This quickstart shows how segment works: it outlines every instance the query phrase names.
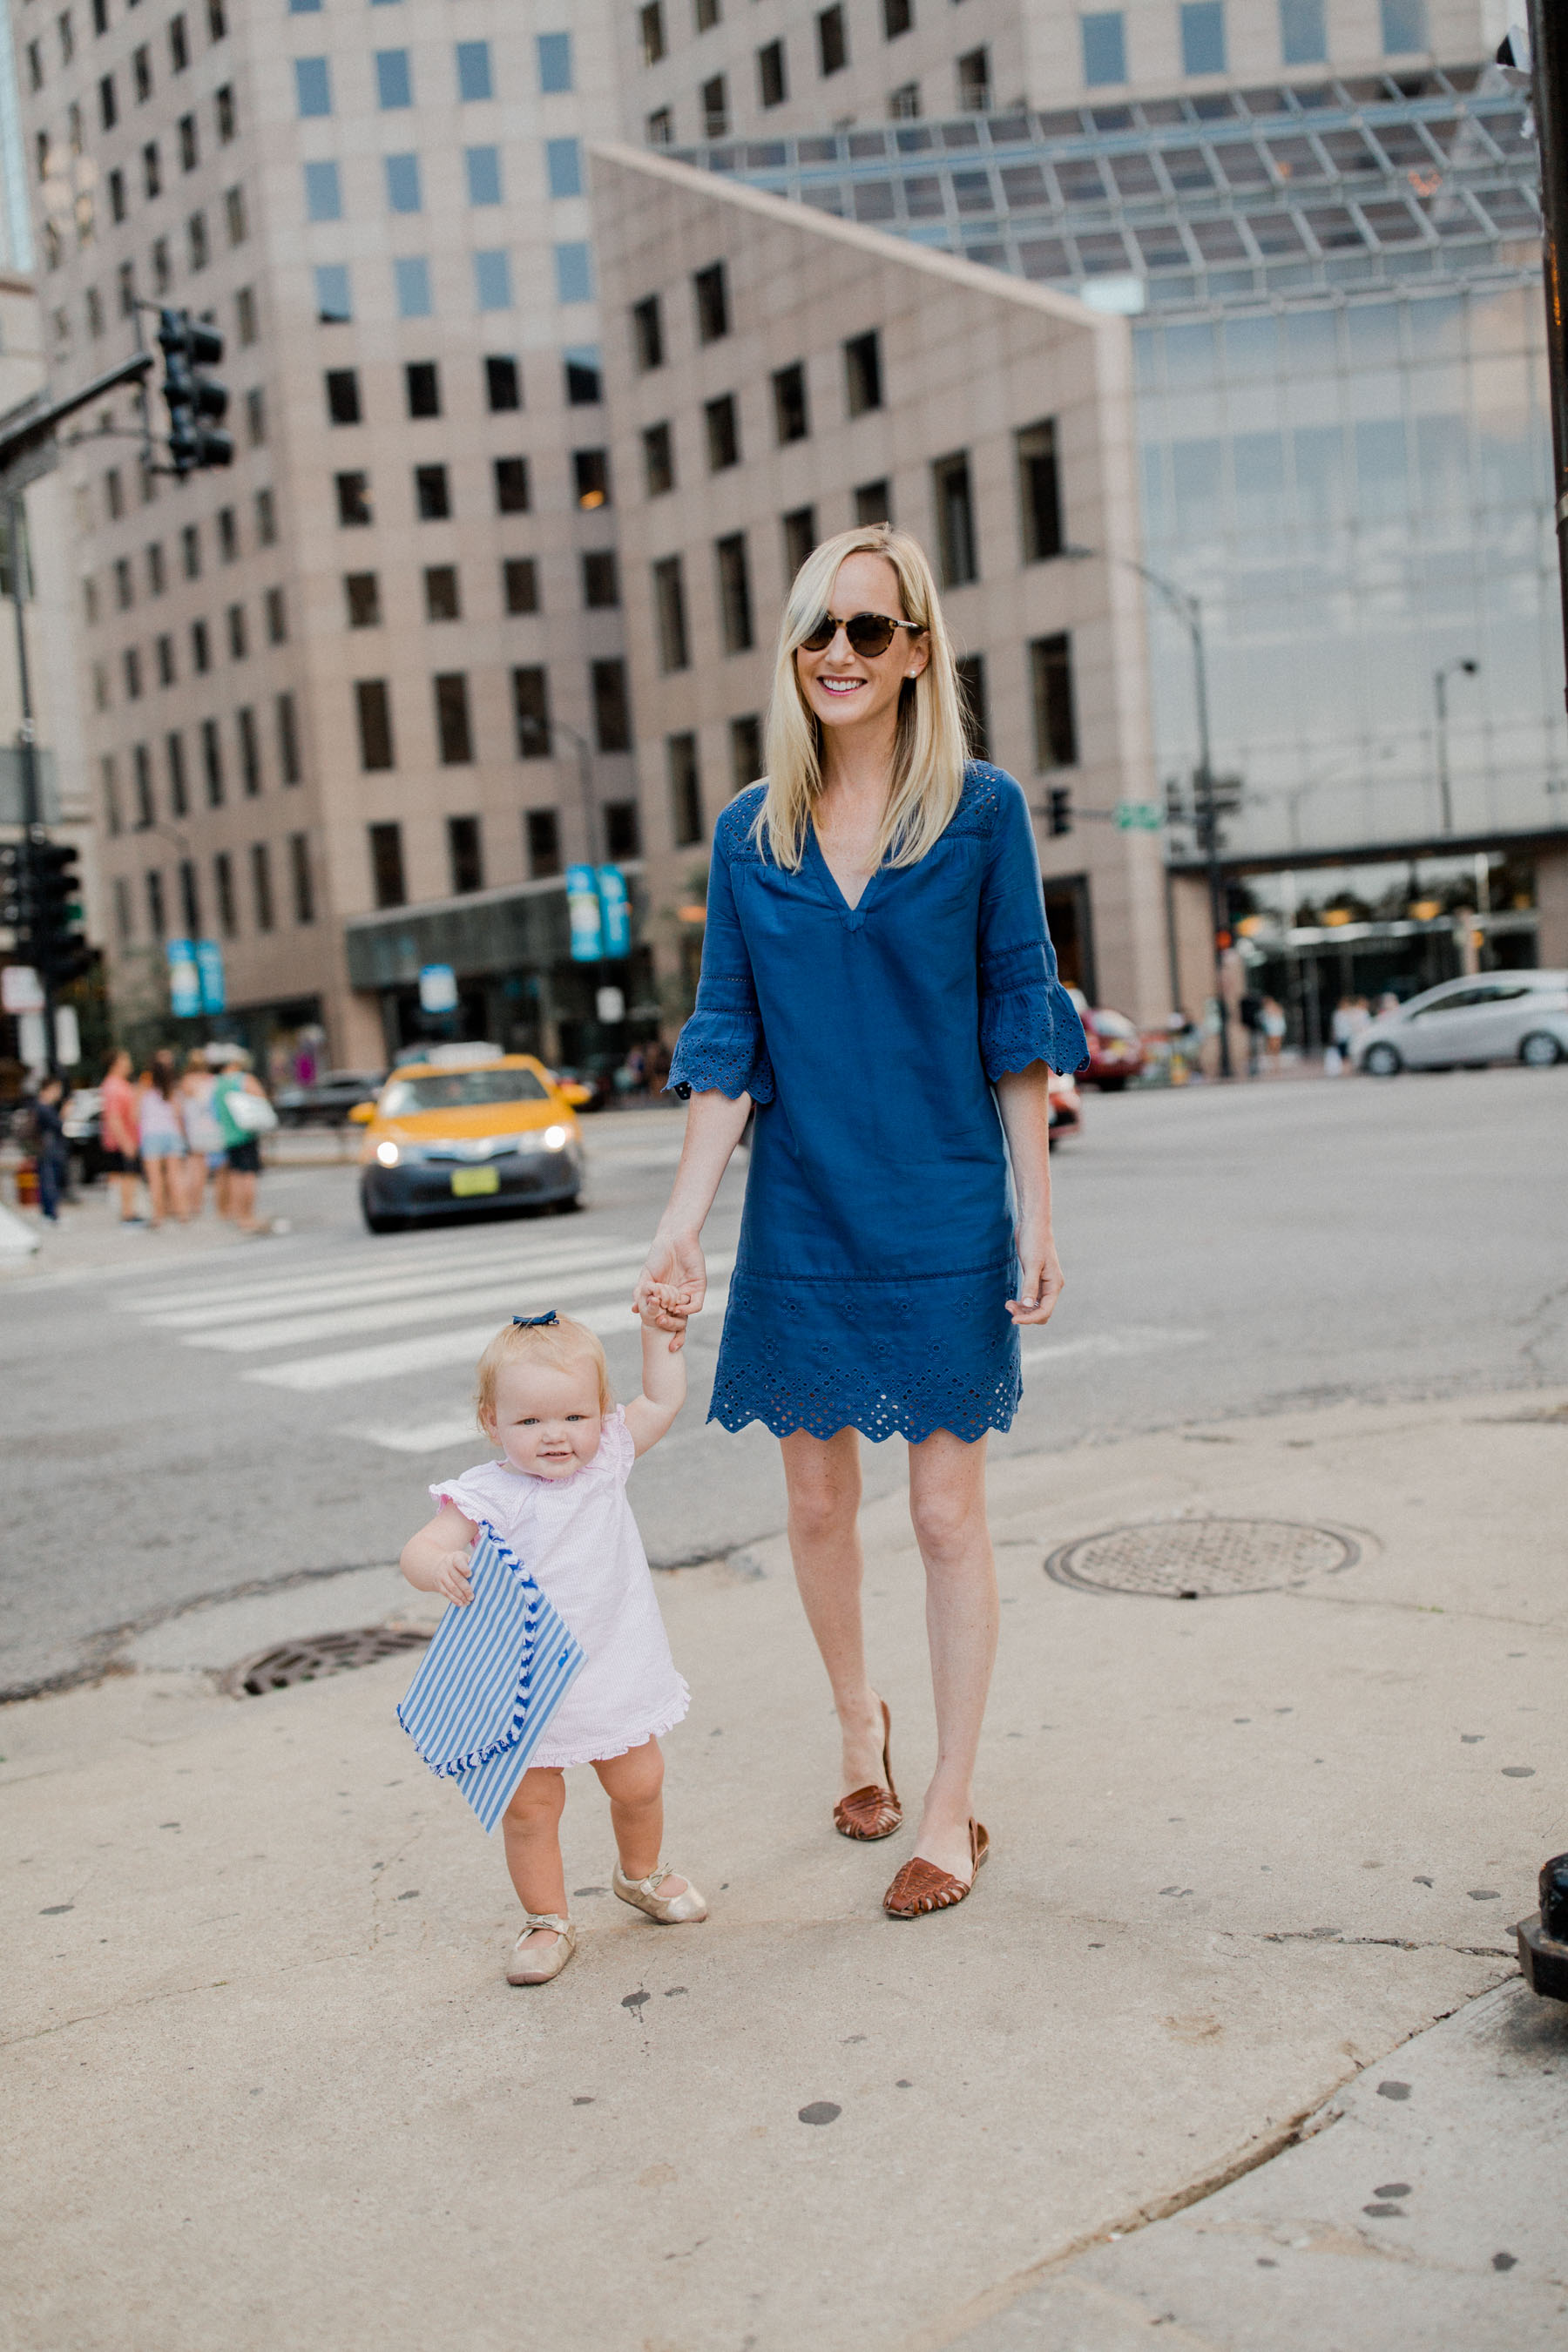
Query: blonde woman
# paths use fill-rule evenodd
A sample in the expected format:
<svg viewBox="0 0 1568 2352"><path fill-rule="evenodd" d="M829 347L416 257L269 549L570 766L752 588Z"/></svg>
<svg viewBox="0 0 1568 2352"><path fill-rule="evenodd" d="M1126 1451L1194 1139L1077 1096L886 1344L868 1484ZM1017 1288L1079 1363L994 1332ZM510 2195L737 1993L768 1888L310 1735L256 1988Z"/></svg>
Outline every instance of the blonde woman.
<svg viewBox="0 0 1568 2352"><path fill-rule="evenodd" d="M903 1825L890 1764L889 1710L868 1677L861 1633L858 1434L908 1439L911 1517L922 1557L939 1749L912 1852L883 1897L890 1915L910 1918L964 1900L988 1846L973 1811L973 1776L996 1640L998 1608L983 1490L987 1432L1009 1427L1020 1397L1018 1327L1047 1320L1063 1282L1051 1234L1047 1071L1079 1068L1087 1056L1081 1024L1056 976L1030 817L1019 785L1000 770L966 760L954 660L924 551L910 537L879 526L827 541L802 566L785 606L767 730L768 776L731 803L715 827L700 990L672 1063L671 1084L690 1094L682 1163L637 1292L645 1314L667 1284L696 1312L706 1288L700 1231L753 1104L756 1111L742 1224L710 1412L730 1430L759 1418L781 1439L796 1581L832 1686L843 1738L843 1780L833 1822L846 1837L880 1840Z"/></svg>

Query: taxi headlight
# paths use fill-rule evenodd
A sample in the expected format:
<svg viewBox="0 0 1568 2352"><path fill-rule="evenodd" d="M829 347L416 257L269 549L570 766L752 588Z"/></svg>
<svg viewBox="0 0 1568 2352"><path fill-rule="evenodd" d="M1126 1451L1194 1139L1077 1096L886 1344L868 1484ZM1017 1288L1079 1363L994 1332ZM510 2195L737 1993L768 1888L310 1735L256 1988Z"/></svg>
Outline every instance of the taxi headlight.
<svg viewBox="0 0 1568 2352"><path fill-rule="evenodd" d="M552 1125L544 1130L542 1139L545 1149L552 1151L559 1151L564 1149L570 1140L570 1130L563 1125Z"/></svg>
<svg viewBox="0 0 1568 2352"><path fill-rule="evenodd" d="M384 1168L393 1168L399 1164L401 1155L398 1144L395 1141L388 1139L379 1143L376 1148L375 1157L379 1164Z"/></svg>

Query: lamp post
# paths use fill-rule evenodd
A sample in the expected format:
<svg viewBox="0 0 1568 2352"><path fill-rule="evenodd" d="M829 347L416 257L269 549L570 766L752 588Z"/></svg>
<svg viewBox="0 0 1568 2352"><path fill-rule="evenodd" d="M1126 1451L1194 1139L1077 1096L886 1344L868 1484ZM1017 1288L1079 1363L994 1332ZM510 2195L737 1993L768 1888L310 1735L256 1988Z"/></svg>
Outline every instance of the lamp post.
<svg viewBox="0 0 1568 2352"><path fill-rule="evenodd" d="M1448 751L1447 721L1447 679L1454 675L1476 676L1479 672L1479 663L1472 658L1458 658L1440 667L1434 674L1436 727L1436 761L1442 831L1445 835L1452 835L1454 830Z"/></svg>
<svg viewBox="0 0 1568 2352"><path fill-rule="evenodd" d="M1230 939L1219 851L1218 816L1215 804L1205 644L1201 601L1179 584L1131 556L1069 544L1061 551L1068 559L1112 562L1136 573L1158 593L1186 627L1191 642L1199 757L1194 780L1198 835L1205 856L1214 949L1215 992L1218 1019L1220 1076L1228 1080L1233 1075L1224 990L1224 956Z"/></svg>

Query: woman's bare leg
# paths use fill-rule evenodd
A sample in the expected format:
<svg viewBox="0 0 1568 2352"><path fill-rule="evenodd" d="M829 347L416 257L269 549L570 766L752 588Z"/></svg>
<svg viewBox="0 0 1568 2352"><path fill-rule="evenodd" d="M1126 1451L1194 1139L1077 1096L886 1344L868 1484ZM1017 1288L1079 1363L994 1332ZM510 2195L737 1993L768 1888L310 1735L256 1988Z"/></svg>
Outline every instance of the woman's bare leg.
<svg viewBox="0 0 1568 2352"><path fill-rule="evenodd" d="M985 1439L968 1444L942 1430L910 1448L911 1519L926 1570L926 1611L938 1737L938 1760L925 1799L915 1850L920 1855L966 1881L972 1869L967 1823L973 1811L973 1779L997 1640L999 1608L984 1496Z"/></svg>
<svg viewBox="0 0 1568 2352"><path fill-rule="evenodd" d="M788 1533L795 1577L805 1610L830 1681L843 1739L841 1794L883 1780L883 1728L879 1699L867 1675L861 1609L863 1562L858 1526L861 1485L858 1437L847 1428L826 1442L798 1430L781 1441L788 1496Z"/></svg>

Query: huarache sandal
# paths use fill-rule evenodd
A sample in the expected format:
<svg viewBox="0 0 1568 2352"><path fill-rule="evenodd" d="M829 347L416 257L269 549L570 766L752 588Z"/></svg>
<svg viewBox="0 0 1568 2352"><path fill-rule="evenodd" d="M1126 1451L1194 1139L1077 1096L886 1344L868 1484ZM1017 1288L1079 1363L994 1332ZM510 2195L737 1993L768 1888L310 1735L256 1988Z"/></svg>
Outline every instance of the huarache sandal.
<svg viewBox="0 0 1568 2352"><path fill-rule="evenodd" d="M902 1824L903 1815L890 1770L890 1716L886 1701L880 1703L885 1732L882 1759L885 1785L871 1783L850 1792L837 1801L833 1811L834 1826L844 1837L865 1842L878 1841L894 1833Z"/></svg>
<svg viewBox="0 0 1568 2352"><path fill-rule="evenodd" d="M971 1818L969 1824L972 1862L971 1876L967 1884L917 1854L901 1867L883 1898L883 1908L891 1917L910 1918L956 1906L968 1897L979 1868L988 1857L989 1841L985 1828Z"/></svg>
<svg viewBox="0 0 1568 2352"><path fill-rule="evenodd" d="M618 1898L643 1912L659 1924L682 1924L699 1922L709 1916L705 1899L690 1882L685 1882L680 1893L666 1896L658 1892L663 1879L673 1874L661 1864L645 1878L633 1881L623 1873L617 1861L613 1875L613 1890Z"/></svg>
<svg viewBox="0 0 1568 2352"><path fill-rule="evenodd" d="M563 1971L577 1947L577 1928L568 1917L552 1914L537 1915L525 1911L525 1926L517 1939L506 1973L506 1980L512 1986L538 1985L550 1981ZM530 1945L528 1941L535 1930L554 1930L554 1941L547 1945Z"/></svg>

